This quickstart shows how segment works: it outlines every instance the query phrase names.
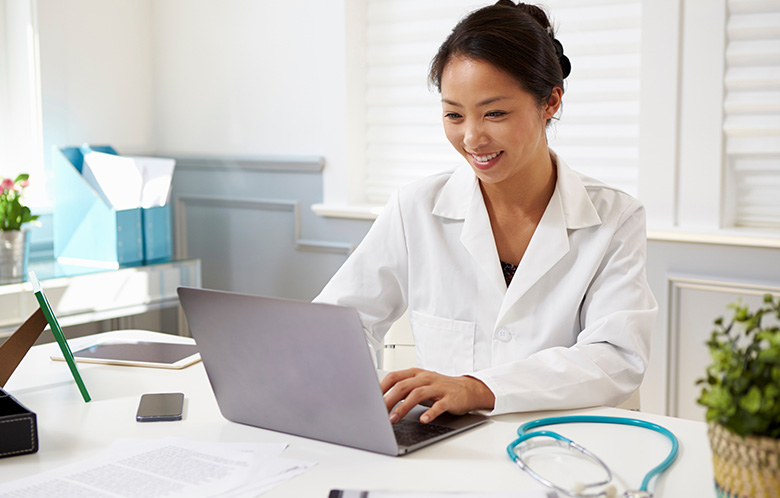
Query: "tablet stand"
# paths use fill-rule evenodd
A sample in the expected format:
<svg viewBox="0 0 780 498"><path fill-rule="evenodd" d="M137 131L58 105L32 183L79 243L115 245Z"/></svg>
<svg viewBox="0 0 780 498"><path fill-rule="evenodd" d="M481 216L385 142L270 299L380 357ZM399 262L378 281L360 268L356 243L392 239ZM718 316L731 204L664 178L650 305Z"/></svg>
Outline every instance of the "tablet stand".
<svg viewBox="0 0 780 498"><path fill-rule="evenodd" d="M0 387L4 387L7 381L48 324L42 309L39 307L0 347Z"/></svg>

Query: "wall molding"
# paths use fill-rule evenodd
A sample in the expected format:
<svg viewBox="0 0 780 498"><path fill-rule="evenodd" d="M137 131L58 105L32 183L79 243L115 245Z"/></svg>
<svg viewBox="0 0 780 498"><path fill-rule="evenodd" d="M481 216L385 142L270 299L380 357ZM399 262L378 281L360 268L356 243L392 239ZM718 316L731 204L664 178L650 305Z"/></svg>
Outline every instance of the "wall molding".
<svg viewBox="0 0 780 498"><path fill-rule="evenodd" d="M768 293L780 296L780 286L773 286L740 282L733 282L722 280L712 280L697 278L677 276L667 277L668 293L667 309L669 310L667 327L668 333L667 356L667 365L668 373L666 381L666 414L670 416L679 416L680 374L680 361L681 325L682 293L687 290L694 290L717 293L748 296L762 296Z"/></svg>
<svg viewBox="0 0 780 498"><path fill-rule="evenodd" d="M267 211L283 211L293 213L294 223L293 230L296 250L301 251L349 255L353 249L353 245L348 243L329 241L318 241L301 238L300 203L293 200L267 199L240 199L217 196L211 196L186 194L175 196L174 201L176 235L176 257L180 259L187 259L187 206L194 206Z"/></svg>
<svg viewBox="0 0 780 498"><path fill-rule="evenodd" d="M705 233L701 233L676 230L647 230L647 241L672 242L747 247L770 248L780 249L780 232L776 233L766 233L762 234L753 232L747 232L741 233L737 230L733 230Z"/></svg>
<svg viewBox="0 0 780 498"><path fill-rule="evenodd" d="M176 168L188 170L237 170L269 172L274 171L289 173L318 173L322 172L325 162L324 158L320 156L254 156L246 157L238 156L234 157L224 156L195 156L158 154L176 160Z"/></svg>

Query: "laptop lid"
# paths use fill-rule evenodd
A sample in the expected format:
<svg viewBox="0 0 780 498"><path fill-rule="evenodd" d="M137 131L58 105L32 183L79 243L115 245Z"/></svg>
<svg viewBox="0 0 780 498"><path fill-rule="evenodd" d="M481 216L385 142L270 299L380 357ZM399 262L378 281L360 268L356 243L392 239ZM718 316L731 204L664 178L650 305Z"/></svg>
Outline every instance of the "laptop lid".
<svg viewBox="0 0 780 498"><path fill-rule="evenodd" d="M225 292L180 287L178 291L191 333L198 345L205 368L223 417L235 422L387 454L397 454L397 448L366 341L356 312L349 308L258 297Z"/></svg>
<svg viewBox="0 0 780 498"><path fill-rule="evenodd" d="M326 304L294 301L195 288L179 287L178 291L191 333L198 345L205 368L223 417L235 422L390 455L404 453L451 435L450 433L400 449L390 423L376 372L358 315L354 309ZM454 417L452 434L487 420L485 416Z"/></svg>

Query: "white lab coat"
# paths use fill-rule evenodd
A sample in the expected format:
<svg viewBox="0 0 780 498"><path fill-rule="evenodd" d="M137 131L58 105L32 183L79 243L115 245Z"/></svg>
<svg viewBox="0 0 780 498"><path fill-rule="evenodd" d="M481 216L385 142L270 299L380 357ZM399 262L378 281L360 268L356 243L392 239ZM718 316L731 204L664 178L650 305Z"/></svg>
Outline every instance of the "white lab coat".
<svg viewBox="0 0 780 498"><path fill-rule="evenodd" d="M644 208L635 198L574 172L559 158L556 188L509 287L505 283L487 212L476 177L468 165L411 184L394 195L360 244L315 300L357 308L370 345L377 351L389 327L408 307L419 367L450 375L468 374L483 381L496 397L493 414L602 405L618 405L639 387L648 362L651 328L658 308L645 278L646 233Z"/></svg>

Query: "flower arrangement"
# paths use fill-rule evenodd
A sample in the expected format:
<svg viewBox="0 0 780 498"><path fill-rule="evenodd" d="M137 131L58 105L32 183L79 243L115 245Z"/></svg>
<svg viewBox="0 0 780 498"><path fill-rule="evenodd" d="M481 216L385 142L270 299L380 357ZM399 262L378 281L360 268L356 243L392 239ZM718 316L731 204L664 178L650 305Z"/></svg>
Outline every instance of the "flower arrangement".
<svg viewBox="0 0 780 498"><path fill-rule="evenodd" d="M0 181L0 230L5 231L20 230L24 223L32 222L38 219L38 215L32 215L30 209L22 204L21 199L24 190L29 184L29 174L20 174L13 180L10 178L5 178Z"/></svg>

